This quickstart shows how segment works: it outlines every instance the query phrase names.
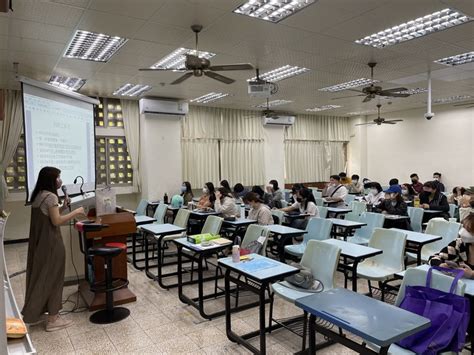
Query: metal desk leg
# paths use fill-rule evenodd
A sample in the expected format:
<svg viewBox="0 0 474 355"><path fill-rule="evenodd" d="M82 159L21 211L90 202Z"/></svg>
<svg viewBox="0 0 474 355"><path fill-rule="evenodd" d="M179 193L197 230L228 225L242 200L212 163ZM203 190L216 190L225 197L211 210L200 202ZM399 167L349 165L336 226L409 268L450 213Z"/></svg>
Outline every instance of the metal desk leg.
<svg viewBox="0 0 474 355"><path fill-rule="evenodd" d="M309 318L309 355L317 354L316 353L316 339L315 324L316 318L315 316L311 314Z"/></svg>
<svg viewBox="0 0 474 355"><path fill-rule="evenodd" d="M359 261L358 259L355 259L352 265L352 290L355 292L357 292L357 268Z"/></svg>
<svg viewBox="0 0 474 355"><path fill-rule="evenodd" d="M260 289L259 296L259 303L260 301L259 310L259 314L260 334L259 333L260 340L260 354L266 354L266 340L265 309L265 293L267 286L266 284L262 284Z"/></svg>

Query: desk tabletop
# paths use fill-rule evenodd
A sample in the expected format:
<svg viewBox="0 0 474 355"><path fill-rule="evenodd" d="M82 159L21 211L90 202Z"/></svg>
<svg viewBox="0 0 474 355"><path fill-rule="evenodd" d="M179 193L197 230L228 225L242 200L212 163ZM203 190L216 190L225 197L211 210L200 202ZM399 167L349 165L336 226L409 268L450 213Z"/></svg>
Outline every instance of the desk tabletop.
<svg viewBox="0 0 474 355"><path fill-rule="evenodd" d="M206 252L210 251L215 252L226 248L233 244L231 240L229 240L227 244L214 244L213 245L212 240L210 245L206 246L202 246L201 244L197 244L191 243L184 237L185 238L181 238L173 240L173 242L183 247L185 247L199 253L200 252Z"/></svg>
<svg viewBox="0 0 474 355"><path fill-rule="evenodd" d="M232 262L232 257L229 257L218 259L218 264L222 266L230 269L235 272L242 274L256 281L264 281L277 278L282 278L299 272L299 269L289 265L258 254L250 254L249 257L253 259L249 261L243 261L236 263Z"/></svg>
<svg viewBox="0 0 474 355"><path fill-rule="evenodd" d="M148 205L155 206L159 205L161 202L160 200L156 201L147 201Z"/></svg>
<svg viewBox="0 0 474 355"><path fill-rule="evenodd" d="M257 221L255 220L244 218L238 218L234 221L224 220L223 223L225 225L235 226L238 227L253 224L257 223Z"/></svg>
<svg viewBox="0 0 474 355"><path fill-rule="evenodd" d="M333 226L342 227L359 228L367 225L366 223L353 221L342 219L332 218L328 218L333 224Z"/></svg>
<svg viewBox="0 0 474 355"><path fill-rule="evenodd" d="M284 217L292 219L303 218L310 216L310 214L306 213L284 213Z"/></svg>
<svg viewBox="0 0 474 355"><path fill-rule="evenodd" d="M327 291L300 298L296 300L296 305L309 313L319 317L336 325L379 346L387 346L398 341L403 338L416 333L430 326L430 320L415 314L394 306L349 290L341 288L336 288Z"/></svg>
<svg viewBox="0 0 474 355"><path fill-rule="evenodd" d="M352 209L351 208L333 207L328 207L327 209L329 213L348 213L352 211Z"/></svg>
<svg viewBox="0 0 474 355"><path fill-rule="evenodd" d="M443 239L441 238L443 237L430 234L420 233L422 232L409 231L395 228L391 228L392 230L399 231L406 234L407 236L407 241L409 242L421 244L426 244L437 241Z"/></svg>
<svg viewBox="0 0 474 355"><path fill-rule="evenodd" d="M152 223L154 224L150 224L142 226L139 228L149 233L156 235L160 235L178 233L186 231L186 228L180 227L173 224L165 223L167 224L162 224Z"/></svg>
<svg viewBox="0 0 474 355"><path fill-rule="evenodd" d="M282 235L287 235L291 234L300 235L305 234L308 232L306 230L302 230L286 226L275 224L267 226L270 232L275 234Z"/></svg>
<svg viewBox="0 0 474 355"><path fill-rule="evenodd" d="M219 213L215 211L205 211L193 210L189 212L192 214L190 215L201 216L218 215L219 215Z"/></svg>
<svg viewBox="0 0 474 355"><path fill-rule="evenodd" d="M143 215L135 215L134 218L135 218L135 222L137 226L145 224L150 224L157 221L155 218Z"/></svg>
<svg viewBox="0 0 474 355"><path fill-rule="evenodd" d="M401 220L410 219L410 217L408 216L396 215L388 214L384 214L385 219L397 221L397 220Z"/></svg>
<svg viewBox="0 0 474 355"><path fill-rule="evenodd" d="M341 256L345 256L354 259L359 259L371 257L383 253L382 250L366 246L352 243L336 239L326 239L328 240L323 240L323 242L338 246L341 250Z"/></svg>
<svg viewBox="0 0 474 355"><path fill-rule="evenodd" d="M424 213L429 214L433 214L433 215L445 213L443 211L433 210L424 209Z"/></svg>
<svg viewBox="0 0 474 355"><path fill-rule="evenodd" d="M465 295L469 296L474 297L474 279L472 279L462 278L461 280L466 286L465 291ZM414 267L417 269L428 271L430 267L430 265L425 264ZM406 271L402 271L400 272L395 274L395 276L399 278L403 278L405 274ZM434 272L439 272L435 270L434 270Z"/></svg>

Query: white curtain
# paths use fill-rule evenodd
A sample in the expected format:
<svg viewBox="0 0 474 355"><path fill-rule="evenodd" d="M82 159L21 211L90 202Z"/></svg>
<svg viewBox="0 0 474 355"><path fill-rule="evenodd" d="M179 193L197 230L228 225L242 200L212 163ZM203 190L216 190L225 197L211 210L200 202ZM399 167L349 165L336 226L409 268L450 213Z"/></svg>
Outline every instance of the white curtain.
<svg viewBox="0 0 474 355"><path fill-rule="evenodd" d="M183 157L182 161L183 181L189 181L193 188L199 188L209 181L214 183L219 182L219 141L211 139L182 139L181 144Z"/></svg>
<svg viewBox="0 0 474 355"><path fill-rule="evenodd" d="M0 210L3 209L4 202L8 195L8 191L4 175L5 171L12 159L16 150L21 133L23 124L22 115L22 109L21 92L13 90L4 90L4 101L5 113L3 123L1 127L0 154Z"/></svg>
<svg viewBox="0 0 474 355"><path fill-rule="evenodd" d="M125 135L127 145L127 149L130 156L133 172L133 192L141 192L141 183L139 167L140 149L140 118L138 101L121 99L121 104L123 116Z"/></svg>
<svg viewBox="0 0 474 355"><path fill-rule="evenodd" d="M349 141L349 119L345 117L327 116L297 115L295 124L287 129L286 136L287 139L322 141Z"/></svg>
<svg viewBox="0 0 474 355"><path fill-rule="evenodd" d="M222 141L221 146L221 162L222 178L226 178L233 183L241 182L244 186L260 185L264 185L264 150L263 141L255 140L234 140L230 141Z"/></svg>

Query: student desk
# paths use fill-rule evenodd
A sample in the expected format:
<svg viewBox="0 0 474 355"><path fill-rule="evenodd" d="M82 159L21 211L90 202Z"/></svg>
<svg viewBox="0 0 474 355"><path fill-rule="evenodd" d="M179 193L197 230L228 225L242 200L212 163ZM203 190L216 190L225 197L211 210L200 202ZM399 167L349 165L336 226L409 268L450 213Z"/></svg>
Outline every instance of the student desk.
<svg viewBox="0 0 474 355"><path fill-rule="evenodd" d="M328 218L333 224L331 233L333 237L342 236L347 241L347 237L352 235L355 229L357 229L367 225L366 223L340 219L336 218ZM337 230L338 227L342 229L342 233L338 233Z"/></svg>
<svg viewBox="0 0 474 355"><path fill-rule="evenodd" d="M285 243L288 239L301 236L307 233L307 231L285 226L273 224L267 226L268 230L275 236L280 236L280 238L274 238L277 245L278 255L281 262L285 262L284 251Z"/></svg>
<svg viewBox="0 0 474 355"><path fill-rule="evenodd" d="M429 221L431 219L437 217L441 217L443 213L446 213L442 211L433 210L425 209L423 211L423 217L422 222L425 223Z"/></svg>
<svg viewBox="0 0 474 355"><path fill-rule="evenodd" d="M425 245L442 239L442 237L434 235L417 232L404 230L395 228L390 228L393 230L399 231L407 235L406 246L405 251L415 253L417 257L417 265L421 265L421 251L423 246Z"/></svg>
<svg viewBox="0 0 474 355"><path fill-rule="evenodd" d="M328 207L328 214L330 213L334 214L335 219L336 218L341 214L345 214L350 212L353 210L350 208L332 207Z"/></svg>
<svg viewBox="0 0 474 355"><path fill-rule="evenodd" d="M133 266L138 270L143 270L145 266L141 266L137 263L145 261L145 258L138 258L137 255L138 254L137 247L137 235L136 233L131 235L131 240L132 242L131 246L132 251L131 252L132 256L131 261ZM137 227L140 226L153 223L157 221L155 218L147 216L139 215L140 216L134 215L135 221ZM141 248L142 246L142 252L143 250L144 244L140 244Z"/></svg>
<svg viewBox="0 0 474 355"><path fill-rule="evenodd" d="M405 221L410 221L410 217L408 216L398 215L388 214L384 214L385 220L384 218L384 223L383 227L387 229L391 229L390 228L394 229L398 227L402 227L406 226L407 222Z"/></svg>
<svg viewBox="0 0 474 355"><path fill-rule="evenodd" d="M234 228L232 232L232 239L234 239L236 235L237 236L239 232L246 230L246 229L249 225L257 223L257 221L255 220L244 218L238 218L234 221L224 220L223 223L223 227L227 227Z"/></svg>
<svg viewBox="0 0 474 355"><path fill-rule="evenodd" d="M350 271L352 274L352 290L357 293L357 267L359 262L363 260L383 253L383 251L381 250L369 247L335 239L330 239L324 240L322 242L331 244L336 246L341 249L341 255L345 261L343 263L339 262L339 267L343 272ZM347 259L351 259L348 263Z"/></svg>
<svg viewBox="0 0 474 355"><path fill-rule="evenodd" d="M201 317L209 320L224 314L224 310L209 314L205 312L204 303L205 300L216 297L223 294L223 292L216 292L205 295L203 286L205 281L214 281L218 278L217 274L214 276L205 278L203 274L203 263L204 259L217 253L229 247L232 243L230 240L224 245L211 244L210 246L203 247L199 244L194 244L187 241L187 238L180 238L172 241L177 245L177 252L178 260L177 264L178 288L178 295L181 302L192 306L198 310ZM198 287L198 296L194 298L190 298L183 293L183 286L187 284L197 283L192 280L185 283L182 279L182 261L183 255L189 259L197 262L198 271L198 277L197 281ZM183 254L183 249L187 249L187 254Z"/></svg>
<svg viewBox="0 0 474 355"><path fill-rule="evenodd" d="M368 354L376 354L378 353L366 347L364 343L359 343L341 334L316 323L316 317L329 322L340 328L380 347L379 354L386 354L390 345L406 337L430 327L430 320L415 314L372 298L341 288L336 288L330 290L301 298L296 300L295 304L310 314L309 321L309 354L316 354L316 331L329 338L359 353Z"/></svg>
<svg viewBox="0 0 474 355"><path fill-rule="evenodd" d="M155 218L147 216L140 215L138 216L136 215L134 216L136 225L139 226L153 223L157 221Z"/></svg>
<svg viewBox="0 0 474 355"><path fill-rule="evenodd" d="M163 243L162 238L168 235L178 234L186 231L186 229L172 224L155 224L145 225L139 228L145 233L144 243L145 265L144 269L145 269L146 276L154 280L158 280L159 286L166 289L171 287L174 285L165 285L163 282L163 278L177 275L175 272L164 274L162 272L163 265L164 266L177 264L173 262L164 263L164 257ZM152 243L156 244L157 247L156 252L156 265L150 265L149 250L149 238L152 238ZM157 267L157 274L154 274L150 271L152 267Z"/></svg>
<svg viewBox="0 0 474 355"><path fill-rule="evenodd" d="M249 261L234 263L231 257L222 258L218 260L218 265L226 269L225 278L226 335L231 341L236 342L244 346L255 354L266 354L266 335L267 329L266 324L265 305L267 301L265 297L265 293L269 288L270 283L276 282L286 277L299 272L297 268L257 254L248 255L253 259ZM238 335L232 330L231 317L232 310L230 304L230 282L235 284L251 291L259 295L259 319L260 329L256 331L243 335ZM260 336L260 345L259 349L250 344L247 340L256 336ZM249 280L242 281L241 276Z"/></svg>

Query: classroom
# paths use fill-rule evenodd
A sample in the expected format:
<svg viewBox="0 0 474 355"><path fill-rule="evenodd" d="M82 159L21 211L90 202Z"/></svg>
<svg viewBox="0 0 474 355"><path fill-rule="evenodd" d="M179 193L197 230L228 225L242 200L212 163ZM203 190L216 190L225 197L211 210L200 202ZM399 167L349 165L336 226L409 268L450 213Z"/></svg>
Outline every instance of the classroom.
<svg viewBox="0 0 474 355"><path fill-rule="evenodd" d="M0 280L5 286L0 299L0 354L413 354L474 354L474 0L0 0Z"/></svg>

